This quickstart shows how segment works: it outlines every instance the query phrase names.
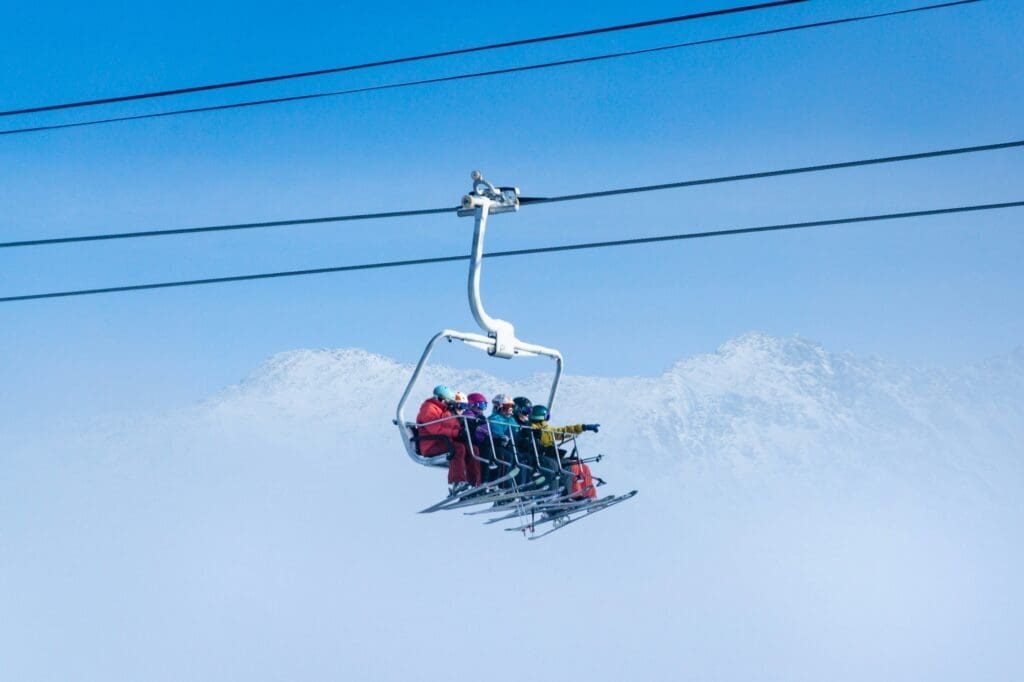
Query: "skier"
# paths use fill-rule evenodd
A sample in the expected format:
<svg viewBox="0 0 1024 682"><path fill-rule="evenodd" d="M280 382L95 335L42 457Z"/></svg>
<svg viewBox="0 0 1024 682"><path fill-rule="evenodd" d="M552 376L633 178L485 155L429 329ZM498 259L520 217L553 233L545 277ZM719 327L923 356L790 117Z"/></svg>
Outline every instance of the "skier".
<svg viewBox="0 0 1024 682"><path fill-rule="evenodd" d="M478 429L488 423L485 411L489 403L486 396L478 392L473 392L466 397L467 405L461 416L463 423L463 434L465 441L472 449L471 453L467 449L467 462L471 467L475 467L480 472L479 483L488 482L499 476L497 468L492 469L478 459L483 455L490 462L489 448L484 448Z"/></svg>
<svg viewBox="0 0 1024 682"><path fill-rule="evenodd" d="M528 444L538 455L542 466L547 469L561 469L563 473L559 481L553 482L553 489L564 488L564 492L570 492L579 472L565 471L561 466L560 457L565 454L564 450L557 449L557 445L568 439L573 435L582 433L586 431L598 432L600 424L579 424L556 427L551 427L548 422L550 416L547 407L542 405L534 405L529 418L531 429L526 432L532 441Z"/></svg>
<svg viewBox="0 0 1024 682"><path fill-rule="evenodd" d="M476 441L480 446L480 450L484 457L500 465L498 470L491 470L495 477L507 474L514 462L514 454L512 449L513 429L518 430L518 423L512 415L514 404L512 398L506 394L498 394L492 401L492 414L483 422L479 424L475 432Z"/></svg>
<svg viewBox="0 0 1024 682"><path fill-rule="evenodd" d="M545 478L538 465L537 452L530 435L530 416L533 406L532 402L529 398L522 396L513 398L513 417L515 422L511 427L512 437L519 461L529 467L530 471L523 469L517 478L517 485L526 485L530 483L537 485L543 484Z"/></svg>
<svg viewBox="0 0 1024 682"><path fill-rule="evenodd" d="M453 414L459 415L466 410L468 403L467 398L463 392L456 391L453 395L450 405Z"/></svg>
<svg viewBox="0 0 1024 682"><path fill-rule="evenodd" d="M485 411L489 404L485 396L479 392L469 393L467 400L467 406L465 412L463 413L466 418L471 420L471 424L474 428L482 422L486 420ZM475 425L472 422L477 422Z"/></svg>
<svg viewBox="0 0 1024 682"><path fill-rule="evenodd" d="M434 388L432 396L423 402L416 419L418 435L423 439L419 441L419 451L424 457L449 453L447 442L440 438L422 438L426 436L439 436L448 438L451 443L448 477L452 496L475 484L468 471L466 447L460 437L462 433L461 422L456 415L456 399L459 394L452 392L446 385L439 385Z"/></svg>
<svg viewBox="0 0 1024 682"><path fill-rule="evenodd" d="M540 446L544 448L553 448L558 443L564 442L572 435L579 434L587 431L598 432L600 424L578 424L561 427L552 427L547 423L550 417L548 409L545 405L534 405L531 411L529 421L538 437Z"/></svg>
<svg viewBox="0 0 1024 682"><path fill-rule="evenodd" d="M513 414L515 419L522 425L529 425L529 417L533 406L531 401L528 398L521 396L513 398L514 407Z"/></svg>
<svg viewBox="0 0 1024 682"><path fill-rule="evenodd" d="M508 448L511 443L505 442L514 437L519 427L519 423L513 415L514 405L513 399L506 394L499 394L492 400L492 413L488 419L488 423L478 428L478 436L482 438L487 436L488 430L496 441L501 440L501 444Z"/></svg>
<svg viewBox="0 0 1024 682"><path fill-rule="evenodd" d="M482 467L479 458L479 451L473 443L472 435L475 427L475 413L471 410L470 398L461 392L456 391L453 398L452 411L458 418L459 430L459 439L465 450L464 464L465 480L473 487L480 485L483 481ZM483 398L486 406L486 398L479 394L470 394Z"/></svg>

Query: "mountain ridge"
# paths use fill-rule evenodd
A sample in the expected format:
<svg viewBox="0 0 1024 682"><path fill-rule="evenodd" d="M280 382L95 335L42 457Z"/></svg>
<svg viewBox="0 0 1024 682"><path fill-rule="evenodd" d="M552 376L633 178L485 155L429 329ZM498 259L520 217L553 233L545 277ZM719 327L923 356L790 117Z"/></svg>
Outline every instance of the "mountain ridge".
<svg viewBox="0 0 1024 682"><path fill-rule="evenodd" d="M766 465L807 466L822 460L855 462L920 459L933 463L977 456L978 450L999 457L1009 456L1024 434L1024 349L955 370L912 367L829 352L821 345L799 337L780 338L751 332L724 342L715 352L682 359L656 377L621 377L565 376L553 414L555 423L597 421L605 425L598 442L615 450L640 450L668 460L723 463L740 471ZM395 407L414 366L359 348L285 351L272 356L242 381L209 398L204 408L217 412L268 409L278 417L325 422L354 420L381 435L390 430ZM413 419L419 402L436 382L469 392L477 389L489 396L499 391L531 396L537 403L546 399L549 377L541 374L506 383L486 372L429 365L407 406L405 419Z"/></svg>

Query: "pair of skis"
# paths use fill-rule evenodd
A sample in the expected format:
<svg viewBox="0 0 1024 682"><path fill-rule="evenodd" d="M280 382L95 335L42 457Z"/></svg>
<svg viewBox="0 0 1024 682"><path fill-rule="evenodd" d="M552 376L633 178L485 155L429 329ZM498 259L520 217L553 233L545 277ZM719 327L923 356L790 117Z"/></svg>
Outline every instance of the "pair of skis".
<svg viewBox="0 0 1024 682"><path fill-rule="evenodd" d="M515 467L506 474L493 481L469 488L456 494L451 495L420 511L419 513L432 513L437 511L454 509L486 503L510 500L521 497L547 494L551 494L550 490L543 486L543 479L537 483L531 483L519 488L507 488L501 487L507 483L512 483L521 471Z"/></svg>
<svg viewBox="0 0 1024 682"><path fill-rule="evenodd" d="M575 509L591 501L588 497L580 500L579 495L584 494L593 488L588 488L583 491L572 493L559 494L552 492L547 496L539 496L535 498L524 500L524 504L517 505L515 513L510 514L486 521L485 524L490 524L535 512L552 512ZM491 508L472 512L463 512L467 515L471 515L507 511L507 509L497 505Z"/></svg>
<svg viewBox="0 0 1024 682"><path fill-rule="evenodd" d="M603 498L578 498L591 490L561 493L551 490L543 477L519 487L514 482L520 472L517 467L493 481L472 487L447 497L419 512L432 513L438 511L460 509L490 503L489 508L462 513L469 515L504 513L484 523L491 524L529 516L531 521L517 526L507 527L505 531L521 531L530 541L544 537L562 528L634 497L638 491L634 490L622 495L610 495ZM536 526L552 523L552 527L542 532L536 532Z"/></svg>
<svg viewBox="0 0 1024 682"><path fill-rule="evenodd" d="M520 531L530 540L536 540L551 534L565 527L634 497L638 493L636 489L622 495L613 495L595 500L584 506L539 520L519 527L506 528L505 531ZM553 527L539 533L535 532L536 526L551 522ZM578 513L578 516L571 516Z"/></svg>

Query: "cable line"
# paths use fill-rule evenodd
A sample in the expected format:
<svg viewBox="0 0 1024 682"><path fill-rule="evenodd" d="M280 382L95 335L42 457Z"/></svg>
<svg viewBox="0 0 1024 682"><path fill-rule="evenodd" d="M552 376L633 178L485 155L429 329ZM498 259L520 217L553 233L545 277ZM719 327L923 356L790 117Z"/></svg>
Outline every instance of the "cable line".
<svg viewBox="0 0 1024 682"><path fill-rule="evenodd" d="M1024 207L1024 200L1000 203L974 205L924 210L751 227L595 242L493 252L484 254L485 258L511 257L601 248L605 248L786 230L824 227L859 223ZM446 256L309 269L165 282L0 297L0 303L114 293L267 279L443 263L469 260L469 255Z"/></svg>
<svg viewBox="0 0 1024 682"><path fill-rule="evenodd" d="M800 174L965 154L1024 147L1024 139L991 144L936 150L902 155L882 157L708 178L680 181L676 182L539 198L523 197L520 201L523 206L607 197L618 195L680 188ZM389 212L345 215L171 229L158 229L130 232L99 234L0 242L0 248L11 248L84 242L252 229L429 215L456 212L458 206L447 208L436 208Z"/></svg>
<svg viewBox="0 0 1024 682"><path fill-rule="evenodd" d="M899 162L1020 147L1024 146L1024 139L995 144L938 150L918 153L833 163L735 175L615 189L550 197L529 197L520 199L522 205L542 204L607 197L619 195L657 191L695 186L774 177Z"/></svg>
<svg viewBox="0 0 1024 682"><path fill-rule="evenodd" d="M983 0L951 0L953 1L901 10L823 21L662 46L555 61L440 77L340 90L189 108L144 114L121 116L83 121L0 130L0 136L21 134L158 118L310 100L413 87L517 73L630 57L698 46L863 21L981 2Z"/></svg>
<svg viewBox="0 0 1024 682"><path fill-rule="evenodd" d="M761 10L807 2L809 0L774 0L774 1L631 23L496 43L351 65L234 81L121 96L0 111L0 116L7 116L92 106L163 97L311 77L467 54L568 39L637 29L727 15Z"/></svg>
<svg viewBox="0 0 1024 682"><path fill-rule="evenodd" d="M208 226L185 228L149 230L119 233L112 233L4 242L0 242L0 248L8 248L49 245L80 242L150 237L210 232L315 224L428 215L455 212L458 207L438 208L322 217Z"/></svg>

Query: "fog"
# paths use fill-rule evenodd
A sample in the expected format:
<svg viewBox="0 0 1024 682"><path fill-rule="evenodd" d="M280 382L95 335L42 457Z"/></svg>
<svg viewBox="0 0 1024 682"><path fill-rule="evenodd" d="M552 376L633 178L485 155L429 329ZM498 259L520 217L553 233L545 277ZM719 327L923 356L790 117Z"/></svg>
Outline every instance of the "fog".
<svg viewBox="0 0 1024 682"><path fill-rule="evenodd" d="M1019 678L1024 672L1018 650L1022 602L1021 504L1022 352L956 370L909 368L833 354L808 341L750 335L727 342L716 354L683 359L659 378L565 377L555 423L601 422L585 453L608 455L594 470L609 482L601 493L640 489L637 498L535 542L456 512L421 515L414 513L444 495L444 473L416 466L404 453L390 418L411 368L361 350L297 351L273 357L247 379L196 405L118 417L27 440L3 455L5 473L0 484L0 678L17 680L354 679L810 680ZM542 375L509 384L480 373L437 368L423 382L444 381L460 388L544 395Z"/></svg>

